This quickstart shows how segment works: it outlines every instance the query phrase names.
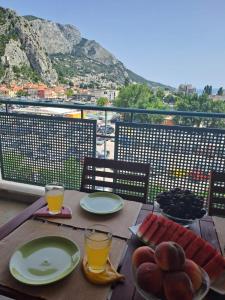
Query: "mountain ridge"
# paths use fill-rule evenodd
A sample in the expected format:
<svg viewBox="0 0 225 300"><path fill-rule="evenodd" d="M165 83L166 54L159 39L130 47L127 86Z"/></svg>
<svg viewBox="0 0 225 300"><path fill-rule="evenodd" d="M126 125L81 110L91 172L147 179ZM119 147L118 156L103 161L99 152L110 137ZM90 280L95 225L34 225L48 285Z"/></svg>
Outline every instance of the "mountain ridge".
<svg viewBox="0 0 225 300"><path fill-rule="evenodd" d="M127 81L131 82L144 83L153 88L157 87L169 89L173 89L172 87L148 80L142 77L130 70L110 52L94 40L89 40L83 37L76 26L69 24L61 24L30 15L24 16L18 16L14 11L0 7L0 82L3 81L9 82L16 79L20 80L31 79L36 81L41 80L51 85L55 84L59 81L63 82L70 81L71 79L88 80L94 85L104 84L114 87L122 85ZM24 71L21 76L20 70Z"/></svg>

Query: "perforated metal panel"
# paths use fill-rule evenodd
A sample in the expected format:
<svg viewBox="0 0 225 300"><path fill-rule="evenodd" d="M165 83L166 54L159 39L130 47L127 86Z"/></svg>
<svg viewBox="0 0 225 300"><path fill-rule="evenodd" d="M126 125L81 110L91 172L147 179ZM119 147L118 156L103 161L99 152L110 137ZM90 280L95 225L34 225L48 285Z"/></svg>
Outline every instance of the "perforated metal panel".
<svg viewBox="0 0 225 300"><path fill-rule="evenodd" d="M56 181L64 184L66 188L79 190L83 165L83 160L85 156L95 156L96 148L96 121L92 120L86 120L58 117L50 117L33 115L0 113L0 125L1 151L0 155L1 163L1 170L3 179L13 181L40 185L44 185L49 182Z"/></svg>
<svg viewBox="0 0 225 300"><path fill-rule="evenodd" d="M131 123L117 123L116 127L115 150L115 159L136 162L150 163L149 201L153 202L157 194L162 191L168 190L175 187L179 187L183 189L190 189L198 194L207 197L208 192L209 176L210 169L220 172L225 172L225 130L199 128L176 126L170 126L154 125Z"/></svg>

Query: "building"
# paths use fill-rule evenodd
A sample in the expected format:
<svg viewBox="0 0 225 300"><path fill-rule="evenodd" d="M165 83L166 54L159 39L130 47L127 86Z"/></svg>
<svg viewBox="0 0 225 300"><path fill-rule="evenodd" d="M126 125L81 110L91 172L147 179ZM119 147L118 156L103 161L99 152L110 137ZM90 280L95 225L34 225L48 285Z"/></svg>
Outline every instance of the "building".
<svg viewBox="0 0 225 300"><path fill-rule="evenodd" d="M108 99L110 101L114 101L117 96L119 92L118 90L104 89L95 89L91 90L92 95L94 96L96 100L99 98L104 97Z"/></svg>
<svg viewBox="0 0 225 300"><path fill-rule="evenodd" d="M181 93L190 95L193 94L197 93L196 88L194 87L190 84L180 84L178 88L178 92Z"/></svg>
<svg viewBox="0 0 225 300"><path fill-rule="evenodd" d="M71 98L71 100L86 102L92 102L90 101L94 100L95 97L93 95L81 93L82 94L74 94Z"/></svg>

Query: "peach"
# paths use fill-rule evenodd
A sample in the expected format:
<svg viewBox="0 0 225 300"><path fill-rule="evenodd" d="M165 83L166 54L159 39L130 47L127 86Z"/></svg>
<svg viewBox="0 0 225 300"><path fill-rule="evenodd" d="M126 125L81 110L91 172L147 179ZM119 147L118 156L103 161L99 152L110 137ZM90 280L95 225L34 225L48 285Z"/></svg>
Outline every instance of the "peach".
<svg viewBox="0 0 225 300"><path fill-rule="evenodd" d="M186 273L182 272L170 272L165 274L163 282L163 286L165 295L167 300L193 300L194 294L192 283L190 279Z"/></svg>
<svg viewBox="0 0 225 300"><path fill-rule="evenodd" d="M145 291L149 293L151 293L155 295L161 292L163 284L163 273L157 265L153 263L145 262L147 263L143 263L138 267L136 276L138 285Z"/></svg>
<svg viewBox="0 0 225 300"><path fill-rule="evenodd" d="M202 273L199 267L194 261L187 259L186 258L183 271L188 275L192 282L194 290L196 291L201 287L202 283Z"/></svg>
<svg viewBox="0 0 225 300"><path fill-rule="evenodd" d="M137 268L143 263L147 262L151 262L155 263L154 254L154 250L147 246L143 246L138 248L137 248L134 252L132 256L132 264Z"/></svg>
<svg viewBox="0 0 225 300"><path fill-rule="evenodd" d="M183 249L181 246L174 242L162 242L156 247L155 252L155 260L158 265L162 270L167 271L177 271L182 270L185 260L185 254Z"/></svg>

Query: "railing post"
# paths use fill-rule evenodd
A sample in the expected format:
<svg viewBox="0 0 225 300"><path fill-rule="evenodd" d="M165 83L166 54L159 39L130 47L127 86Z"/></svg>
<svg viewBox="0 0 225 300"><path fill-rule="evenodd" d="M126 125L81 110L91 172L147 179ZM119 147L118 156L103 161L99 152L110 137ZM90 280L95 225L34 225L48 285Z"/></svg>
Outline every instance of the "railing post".
<svg viewBox="0 0 225 300"><path fill-rule="evenodd" d="M8 104L6 103L5 105L6 113L8 113Z"/></svg>
<svg viewBox="0 0 225 300"><path fill-rule="evenodd" d="M134 114L135 113L131 112L130 122L133 122Z"/></svg>
<svg viewBox="0 0 225 300"><path fill-rule="evenodd" d="M107 112L105 109L105 135L106 135L107 121ZM106 138L104 141L104 158L107 158L106 151Z"/></svg>

